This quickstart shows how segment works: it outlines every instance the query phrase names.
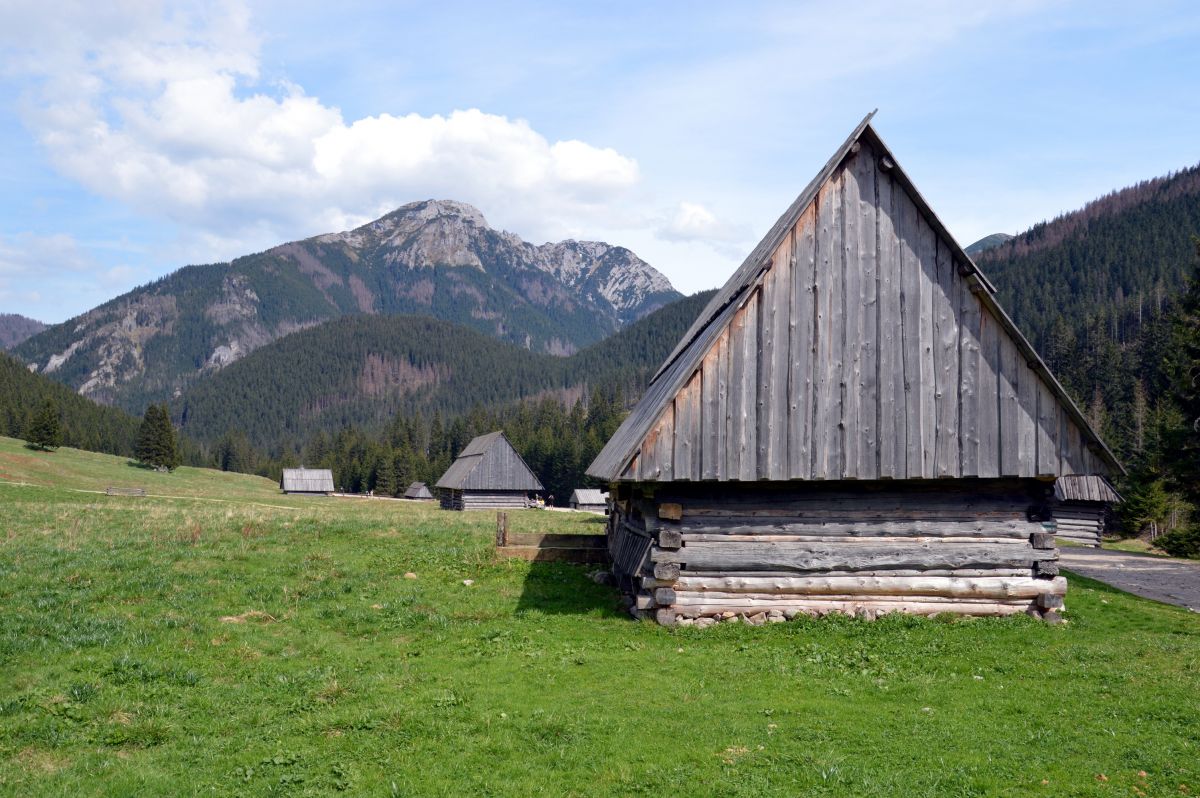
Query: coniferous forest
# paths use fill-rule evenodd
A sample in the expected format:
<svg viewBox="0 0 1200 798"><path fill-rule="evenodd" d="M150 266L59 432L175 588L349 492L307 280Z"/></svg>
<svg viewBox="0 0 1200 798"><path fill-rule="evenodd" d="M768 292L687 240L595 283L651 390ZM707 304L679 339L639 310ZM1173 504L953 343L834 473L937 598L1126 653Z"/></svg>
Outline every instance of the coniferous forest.
<svg viewBox="0 0 1200 798"><path fill-rule="evenodd" d="M1186 538L1192 548L1200 550L1200 533L1190 519L1199 501L1197 472L1183 465L1197 444L1197 412L1187 399L1197 388L1195 347L1200 339L1200 319L1194 309L1200 287L1200 166L1112 193L1071 214L1038 225L979 256L978 262L1000 289L1000 300L1129 471L1117 484L1127 501L1117 508L1125 533L1160 537L1169 548L1175 539Z"/></svg>
<svg viewBox="0 0 1200 798"><path fill-rule="evenodd" d="M126 456L132 455L139 420L118 409L97 404L77 394L67 386L30 372L20 361L0 351L0 434L27 440L38 414L49 404L60 414L60 445Z"/></svg>

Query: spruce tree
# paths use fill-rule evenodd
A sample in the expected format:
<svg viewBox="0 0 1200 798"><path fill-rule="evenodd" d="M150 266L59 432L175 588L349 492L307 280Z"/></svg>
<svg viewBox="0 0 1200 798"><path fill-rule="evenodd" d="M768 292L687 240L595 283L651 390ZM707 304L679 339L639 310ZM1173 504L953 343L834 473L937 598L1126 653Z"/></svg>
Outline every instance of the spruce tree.
<svg viewBox="0 0 1200 798"><path fill-rule="evenodd" d="M62 444L62 433L59 409L52 400L48 399L43 406L33 418L29 426L26 438L29 444L35 448L46 451L56 448Z"/></svg>
<svg viewBox="0 0 1200 798"><path fill-rule="evenodd" d="M392 453L388 451L381 457L375 473L375 492L385 496L396 496L398 492L397 474Z"/></svg>
<svg viewBox="0 0 1200 798"><path fill-rule="evenodd" d="M152 405L147 408L139 431L134 454L140 462L160 470L173 471L180 463L177 438L165 405Z"/></svg>

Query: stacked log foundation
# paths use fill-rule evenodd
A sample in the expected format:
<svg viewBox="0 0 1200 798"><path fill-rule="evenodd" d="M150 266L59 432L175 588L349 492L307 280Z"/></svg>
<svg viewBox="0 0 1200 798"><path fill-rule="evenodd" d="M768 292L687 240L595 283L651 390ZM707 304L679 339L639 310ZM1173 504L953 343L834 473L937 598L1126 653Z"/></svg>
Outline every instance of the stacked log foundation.
<svg viewBox="0 0 1200 798"><path fill-rule="evenodd" d="M1061 607L1067 584L1059 575L1053 521L1049 520L1046 484L1035 480L980 480L972 482L776 484L619 487L609 530L609 550L619 582L636 616L652 616L662 624L701 623L734 619L757 623L835 612L870 617L893 612L928 615L944 613L985 616L1052 612Z"/></svg>
<svg viewBox="0 0 1200 798"><path fill-rule="evenodd" d="M527 494L523 491L493 491L440 489L440 504L442 509L455 510L496 510L525 509L529 504Z"/></svg>

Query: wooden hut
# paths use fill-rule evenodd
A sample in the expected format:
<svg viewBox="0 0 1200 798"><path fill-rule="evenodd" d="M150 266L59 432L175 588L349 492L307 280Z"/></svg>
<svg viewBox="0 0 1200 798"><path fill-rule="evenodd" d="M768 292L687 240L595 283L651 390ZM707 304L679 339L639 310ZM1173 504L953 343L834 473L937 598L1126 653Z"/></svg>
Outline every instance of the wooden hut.
<svg viewBox="0 0 1200 798"><path fill-rule="evenodd" d="M403 498L411 500L433 500L434 496L424 482L413 482L405 492Z"/></svg>
<svg viewBox="0 0 1200 798"><path fill-rule="evenodd" d="M328 469L307 469L302 467L283 470L280 486L282 491L287 494L331 495L335 490L332 471Z"/></svg>
<svg viewBox="0 0 1200 798"><path fill-rule="evenodd" d="M1121 497L1104 477L1097 475L1072 475L1060 477L1055 484L1055 504L1053 512L1057 537L1075 543L1096 547L1100 545L1111 505L1122 502Z"/></svg>
<svg viewBox="0 0 1200 798"><path fill-rule="evenodd" d="M606 513L607 509L608 494L598 489L585 489L581 488L573 491L570 497L569 504L571 509L582 511Z"/></svg>
<svg viewBox="0 0 1200 798"><path fill-rule="evenodd" d="M527 506L529 493L543 490L543 486L501 431L497 431L473 439L437 483L442 509L462 510L523 508Z"/></svg>
<svg viewBox="0 0 1200 798"><path fill-rule="evenodd" d="M939 221L866 117L712 300L657 372L642 399L587 471L613 485L608 542L617 576L639 610L651 610L665 624L735 614L757 623L804 613L845 612L998 615L1060 607L1067 583L1058 576L1051 510L1055 477L1116 471L1122 468L996 300L995 289Z"/></svg>

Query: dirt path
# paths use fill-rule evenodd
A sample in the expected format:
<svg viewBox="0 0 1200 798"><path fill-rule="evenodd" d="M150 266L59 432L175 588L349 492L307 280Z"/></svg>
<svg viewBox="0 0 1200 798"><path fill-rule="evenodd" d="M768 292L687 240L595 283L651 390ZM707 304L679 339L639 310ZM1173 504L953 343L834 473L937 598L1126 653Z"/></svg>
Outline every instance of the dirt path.
<svg viewBox="0 0 1200 798"><path fill-rule="evenodd" d="M1188 608L1194 612L1200 612L1200 562L1099 549L1061 547L1059 551L1061 565L1072 572L1100 581L1139 596Z"/></svg>

